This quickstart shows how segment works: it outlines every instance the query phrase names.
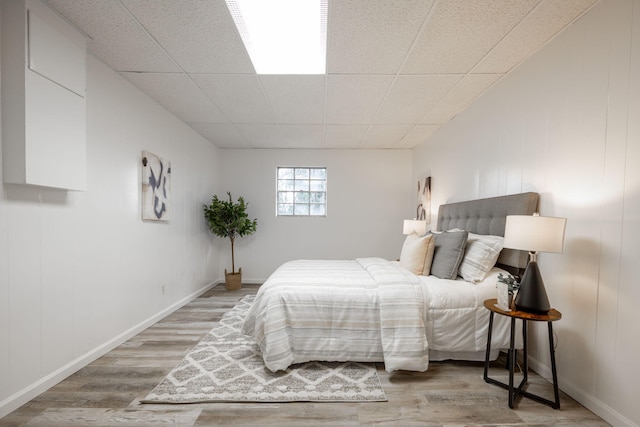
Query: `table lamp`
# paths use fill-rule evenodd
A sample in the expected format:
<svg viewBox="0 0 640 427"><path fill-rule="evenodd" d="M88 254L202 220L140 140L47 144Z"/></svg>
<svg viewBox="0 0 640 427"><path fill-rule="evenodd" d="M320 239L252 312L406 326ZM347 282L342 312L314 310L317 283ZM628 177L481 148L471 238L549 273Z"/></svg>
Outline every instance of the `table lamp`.
<svg viewBox="0 0 640 427"><path fill-rule="evenodd" d="M504 239L504 247L513 249L529 251L529 261L520 282L520 287L514 302L517 310L536 313L546 314L551 308L540 271L537 264L537 252L559 253L563 252L563 244L566 218L544 217L537 214L531 215L507 215Z"/></svg>
<svg viewBox="0 0 640 427"><path fill-rule="evenodd" d="M426 233L427 226L427 222L423 220L418 220L415 219L411 220L404 220L403 227L403 234L406 235L410 234L415 233L419 236L421 236Z"/></svg>

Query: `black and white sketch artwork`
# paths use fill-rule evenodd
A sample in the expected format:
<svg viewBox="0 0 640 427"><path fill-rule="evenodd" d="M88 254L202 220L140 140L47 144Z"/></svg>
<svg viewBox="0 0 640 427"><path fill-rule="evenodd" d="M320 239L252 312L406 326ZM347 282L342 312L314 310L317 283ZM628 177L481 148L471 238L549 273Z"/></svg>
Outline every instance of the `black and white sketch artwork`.
<svg viewBox="0 0 640 427"><path fill-rule="evenodd" d="M418 181L417 192L417 204L416 219L425 221L429 224L431 221L431 177L427 177L422 181Z"/></svg>
<svg viewBox="0 0 640 427"><path fill-rule="evenodd" d="M142 220L167 221L170 219L171 174L171 163L156 155L146 151L142 151Z"/></svg>

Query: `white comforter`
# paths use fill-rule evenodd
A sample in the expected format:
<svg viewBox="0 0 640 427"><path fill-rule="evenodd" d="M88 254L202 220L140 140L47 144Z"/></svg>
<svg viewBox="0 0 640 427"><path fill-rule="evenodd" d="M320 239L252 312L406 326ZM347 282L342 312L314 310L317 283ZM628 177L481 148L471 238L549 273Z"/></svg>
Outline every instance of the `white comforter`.
<svg viewBox="0 0 640 427"><path fill-rule="evenodd" d="M430 352L437 359L449 358L451 352L478 353L485 350L488 314L482 303L487 298L495 297L496 272L479 284L414 275L393 262L378 258L362 258L349 261L291 261L280 266L261 287L242 327L242 332L253 337L261 349L265 365L272 371L283 370L292 364L314 360L375 362L384 361L386 371L402 370L425 371L428 367ZM496 349L508 347L507 323L500 325L500 318L494 322L493 344Z"/></svg>

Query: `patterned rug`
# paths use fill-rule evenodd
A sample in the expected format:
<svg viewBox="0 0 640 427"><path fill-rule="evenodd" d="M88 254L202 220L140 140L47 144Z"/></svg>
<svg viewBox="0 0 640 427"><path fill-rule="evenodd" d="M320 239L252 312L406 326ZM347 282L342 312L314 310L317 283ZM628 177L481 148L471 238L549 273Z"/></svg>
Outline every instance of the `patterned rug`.
<svg viewBox="0 0 640 427"><path fill-rule="evenodd" d="M291 366L286 371L272 372L265 367L259 348L252 339L239 333L244 318L254 298L251 294L243 298L232 310L225 314L219 323L188 353L180 364L169 373L140 403L170 403L239 402L340 401L387 401L386 396L382 388L374 364L347 362L310 362Z"/></svg>

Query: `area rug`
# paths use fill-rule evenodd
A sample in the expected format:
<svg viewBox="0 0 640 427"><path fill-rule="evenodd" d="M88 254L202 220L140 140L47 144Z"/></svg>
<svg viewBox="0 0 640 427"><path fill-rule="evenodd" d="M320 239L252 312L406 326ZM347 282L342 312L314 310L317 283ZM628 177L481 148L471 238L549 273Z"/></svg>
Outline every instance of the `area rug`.
<svg viewBox="0 0 640 427"><path fill-rule="evenodd" d="M293 365L285 371L271 372L265 366L259 349L252 338L242 335L240 329L244 318L255 297L251 295L245 297L231 310L224 315L221 320L149 394L140 403L174 403L178 404L212 402L264 402L321 401L330 402L353 401L387 401L374 364L350 362L311 362Z"/></svg>

